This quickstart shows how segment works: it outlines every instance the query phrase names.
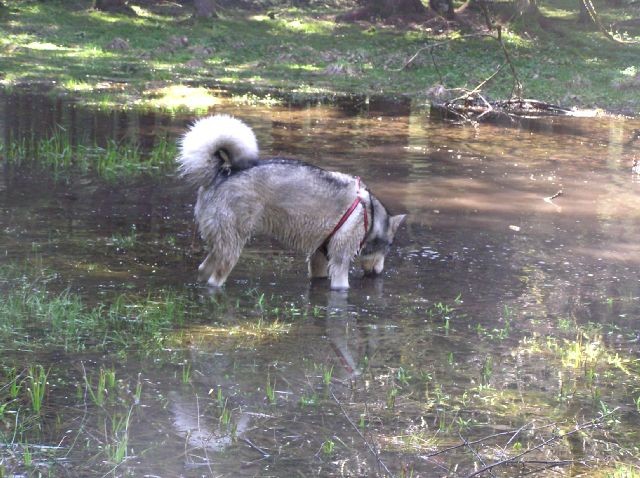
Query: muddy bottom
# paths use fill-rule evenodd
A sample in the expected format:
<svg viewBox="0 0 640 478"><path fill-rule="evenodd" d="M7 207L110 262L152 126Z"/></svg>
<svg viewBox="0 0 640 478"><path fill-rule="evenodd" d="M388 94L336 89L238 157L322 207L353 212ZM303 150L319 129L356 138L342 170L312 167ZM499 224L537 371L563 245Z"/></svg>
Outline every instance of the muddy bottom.
<svg viewBox="0 0 640 478"><path fill-rule="evenodd" d="M196 192L169 173L105 178L91 172L57 171L36 164L5 164L0 179L0 291L0 476L381 476L636 476L639 468L640 414L640 183L630 169L639 146L629 141L639 121L614 118L549 119L507 126L449 124L431 120L420 105L374 101L337 105L239 106L226 98L213 112L233 113L254 127L263 154L302 159L321 167L360 176L393 213L408 213L380 277L365 277L354 263L349 292L330 292L327 281L308 281L304 257L283 249L268 237L255 237L247 247L223 291L196 284L196 270L205 253L194 249L192 209ZM45 136L59 123L72 133L71 144L134 140L150 150L159 136L176 140L193 116L132 113L97 113L32 95L0 95L0 125L4 157L21 136Z"/></svg>

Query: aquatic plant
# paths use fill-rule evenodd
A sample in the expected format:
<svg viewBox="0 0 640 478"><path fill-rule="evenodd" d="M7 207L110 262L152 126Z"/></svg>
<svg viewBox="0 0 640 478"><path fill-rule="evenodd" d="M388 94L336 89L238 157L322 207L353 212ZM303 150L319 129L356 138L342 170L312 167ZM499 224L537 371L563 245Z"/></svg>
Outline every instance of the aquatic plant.
<svg viewBox="0 0 640 478"><path fill-rule="evenodd" d="M28 394L33 412L37 414L41 412L47 387L47 382L48 372L45 372L43 365L30 366L26 380L26 385Z"/></svg>
<svg viewBox="0 0 640 478"><path fill-rule="evenodd" d="M182 368L182 383L186 385L187 384L191 381L191 364L187 362L184 362Z"/></svg>
<svg viewBox="0 0 640 478"><path fill-rule="evenodd" d="M216 400L218 408L223 409L226 403L226 399L223 394L222 388L220 386L217 390L216 396Z"/></svg>
<svg viewBox="0 0 640 478"><path fill-rule="evenodd" d="M386 400L386 408L390 410L392 410L395 408L395 404L398 393L398 388L392 385L390 389L388 390Z"/></svg>
<svg viewBox="0 0 640 478"><path fill-rule="evenodd" d="M142 374L140 373L139 372L138 377L136 384L136 387L134 393L134 404L138 406L141 402L142 392Z"/></svg>
<svg viewBox="0 0 640 478"><path fill-rule="evenodd" d="M114 464L122 463L128 457L129 433L129 429L133 407L131 407L126 414L116 413L110 417L106 417L104 423L105 436L104 437L105 441L104 452L108 461Z"/></svg>
<svg viewBox="0 0 640 478"><path fill-rule="evenodd" d="M91 400L95 405L100 407L105 405L106 399L109 395L115 395L116 392L115 387L116 382L115 377L115 369L105 369L101 367L98 373L98 380L94 390L91 380L87 377L86 372L83 376L86 390Z"/></svg>
<svg viewBox="0 0 640 478"><path fill-rule="evenodd" d="M486 356L482 364L481 370L480 383L482 387L486 388L490 387L490 381L493 374L493 356Z"/></svg>
<svg viewBox="0 0 640 478"><path fill-rule="evenodd" d="M274 405L276 404L275 381L275 378L272 385L272 383L269 375L267 375L267 380L265 388L265 392L267 400L268 400L269 404Z"/></svg>
<svg viewBox="0 0 640 478"><path fill-rule="evenodd" d="M25 283L0 296L0 313L4 318L0 327L0 336L10 336L17 341L24 340L20 333L26 328L38 324L37 332L28 338L31 347L61 346L66 350L77 351L89 348L101 348L117 346L128 347L136 342L148 351L161 347L163 342L170 339L167 332L170 327L179 325L184 321L186 299L177 295L173 292L165 292L155 297L137 298L126 295L120 295L107 304L101 304L94 307L87 307L79 295L66 291L56 295L49 295L43 287L37 288L31 283ZM97 341L96 336L102 337Z"/></svg>
<svg viewBox="0 0 640 478"><path fill-rule="evenodd" d="M143 152L140 145L134 142L118 142L110 138L103 147L93 144L72 142L69 132L58 126L46 137L37 137L33 134L17 138L11 138L5 143L0 143L0 150L7 164L16 167L32 167L51 171L57 178L74 173L94 173L108 180L131 177L143 174L159 174L173 169L176 152L176 144L165 136L159 138L151 149Z"/></svg>
<svg viewBox="0 0 640 478"><path fill-rule="evenodd" d="M230 425L232 416L231 412L228 408L227 406L227 402L225 400L225 403L220 412L219 421L220 425L226 428Z"/></svg>
<svg viewBox="0 0 640 478"><path fill-rule="evenodd" d="M334 367L333 366L329 367L325 365L324 364L322 372L323 382L325 386L328 386L331 382Z"/></svg>
<svg viewBox="0 0 640 478"><path fill-rule="evenodd" d="M24 466L28 469L32 467L33 463L33 459L31 451L28 444L27 443L23 443L21 447L22 449L22 458L24 462Z"/></svg>
<svg viewBox="0 0 640 478"><path fill-rule="evenodd" d="M108 241L108 244L114 246L119 249L130 249L136 245L137 240L138 236L135 224L130 226L130 232L127 234L113 234Z"/></svg>
<svg viewBox="0 0 640 478"><path fill-rule="evenodd" d="M9 392L9 399L13 400L17 399L19 394L22 387L20 380L21 375L17 373L16 367L9 367L5 372L6 377L5 378L6 382L5 387L7 387Z"/></svg>
<svg viewBox="0 0 640 478"><path fill-rule="evenodd" d="M330 456L334 454L335 448L335 444L334 440L330 439L327 439L322 443L321 450L325 455Z"/></svg>
<svg viewBox="0 0 640 478"><path fill-rule="evenodd" d="M299 402L301 407L305 407L314 406L318 404L318 402L319 398L317 394L313 393L314 394L308 395L303 394L300 398Z"/></svg>

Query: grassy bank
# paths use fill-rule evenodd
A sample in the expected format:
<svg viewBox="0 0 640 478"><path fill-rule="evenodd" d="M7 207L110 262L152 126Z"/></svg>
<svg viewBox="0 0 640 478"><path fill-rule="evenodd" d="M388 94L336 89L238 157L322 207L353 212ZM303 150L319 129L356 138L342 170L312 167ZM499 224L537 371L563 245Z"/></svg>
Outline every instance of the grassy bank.
<svg viewBox="0 0 640 478"><path fill-rule="evenodd" d="M427 101L427 90L441 83L447 88L472 88L491 75L504 61L504 54L495 38L476 36L483 22L467 23L463 29L441 31L437 20L418 26L389 27L335 22L335 15L355 7L349 2L338 2L332 7L297 9L287 7L247 11L224 9L216 20L193 19L191 10L167 3L145 8L134 5L135 15L109 14L89 9L89 2L41 2L21 0L9 2L0 14L0 72L0 81L7 87L44 82L56 91L72 92L86 102L106 106L141 106L194 109L211 106L217 101L213 87L303 97L331 97L337 94L369 94L406 95ZM614 42L598 31L578 29L576 2L558 0L541 4L544 22L525 26L512 23L502 35L524 88L524 95L568 106L585 106L633 112L637 105L637 73L640 44ZM507 67L483 88L492 99L510 96L514 82ZM634 16L632 6L600 12L605 25ZM422 50L406 68L407 61L420 49L437 42L442 45L430 50ZM627 41L637 39L638 30L625 32Z"/></svg>

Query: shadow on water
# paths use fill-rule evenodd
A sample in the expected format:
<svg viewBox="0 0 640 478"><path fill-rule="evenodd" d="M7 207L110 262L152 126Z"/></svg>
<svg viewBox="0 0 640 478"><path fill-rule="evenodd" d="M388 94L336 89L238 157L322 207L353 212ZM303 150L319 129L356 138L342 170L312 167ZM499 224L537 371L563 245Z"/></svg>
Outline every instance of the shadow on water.
<svg viewBox="0 0 640 478"><path fill-rule="evenodd" d="M361 176L394 213L409 213L381 278L368 279L354 266L349 293L329 292L327 282L307 282L304 259L259 236L247 248L222 293L193 284L201 253L191 252L193 192L170 173L109 181L90 173L53 174L45 169L4 166L0 182L1 233L0 416L0 475L40 473L56 476L449 476L538 474L637 473L640 401L639 303L640 291L640 184L630 171L637 148L627 142L639 121L609 118L557 120L524 128L483 125L477 127L435 123L417 104L360 101L343 105L233 106L222 102L217 111L231 112L254 126L263 153L300 158L320 166ZM192 116L131 112L99 113L39 95L0 94L0 131L5 147L22 136L46 136L57 125L69 132L72 144L130 140L150 151L160 136L176 139ZM36 405L40 364L45 375L42 409Z"/></svg>

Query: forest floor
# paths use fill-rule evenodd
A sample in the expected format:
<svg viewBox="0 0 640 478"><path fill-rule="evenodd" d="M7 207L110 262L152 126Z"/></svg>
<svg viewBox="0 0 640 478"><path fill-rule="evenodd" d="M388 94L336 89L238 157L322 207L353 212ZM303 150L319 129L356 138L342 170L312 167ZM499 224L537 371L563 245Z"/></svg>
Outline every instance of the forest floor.
<svg viewBox="0 0 640 478"><path fill-rule="evenodd" d="M600 19L613 36L593 26L579 27L576 1L540 2L542 17L533 21L513 17L502 25L501 42L495 30L489 31L479 14L465 13L454 24L436 16L419 23L396 23L340 22L335 19L354 7L355 2L309 2L310 7L292 8L290 2L271 2L271 7L249 10L222 8L213 19L195 19L192 9L169 2L133 2L130 14L109 14L91 9L89 1L77 0L73 2L15 0L0 9L0 84L6 87L40 87L58 94L73 94L80 102L106 108L157 107L169 109L205 109L215 103L216 89L230 91L254 102L305 99L331 100L337 96L364 95L406 96L427 103L434 98L442 99L482 85L481 92L487 99L506 99L515 94L569 107L594 108L634 115L640 103L640 30L633 19L640 16L638 4L599 10Z"/></svg>

